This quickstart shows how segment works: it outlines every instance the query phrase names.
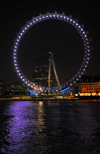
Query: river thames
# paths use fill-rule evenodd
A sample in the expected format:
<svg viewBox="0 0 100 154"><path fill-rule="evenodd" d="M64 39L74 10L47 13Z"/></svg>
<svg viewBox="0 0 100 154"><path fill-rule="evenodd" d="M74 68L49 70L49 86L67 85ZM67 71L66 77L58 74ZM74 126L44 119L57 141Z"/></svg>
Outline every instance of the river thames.
<svg viewBox="0 0 100 154"><path fill-rule="evenodd" d="M75 101L45 102L41 101L37 102L29 101L1 101L0 104L0 144L1 154L96 154L100 153L100 101Z"/></svg>

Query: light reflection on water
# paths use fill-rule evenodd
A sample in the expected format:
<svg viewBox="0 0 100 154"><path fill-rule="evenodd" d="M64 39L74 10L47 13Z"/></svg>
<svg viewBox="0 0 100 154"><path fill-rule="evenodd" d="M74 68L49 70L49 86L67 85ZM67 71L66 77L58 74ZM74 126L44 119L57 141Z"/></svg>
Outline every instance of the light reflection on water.
<svg viewBox="0 0 100 154"><path fill-rule="evenodd" d="M38 101L40 102L22 101L14 102L0 102L1 107L0 110L0 137L1 137L0 141L1 151L2 153L13 154L17 153L20 154L46 154L53 153L57 154L59 153L84 154L100 153L100 146L99 148L100 142L100 102L63 102L46 102Z"/></svg>

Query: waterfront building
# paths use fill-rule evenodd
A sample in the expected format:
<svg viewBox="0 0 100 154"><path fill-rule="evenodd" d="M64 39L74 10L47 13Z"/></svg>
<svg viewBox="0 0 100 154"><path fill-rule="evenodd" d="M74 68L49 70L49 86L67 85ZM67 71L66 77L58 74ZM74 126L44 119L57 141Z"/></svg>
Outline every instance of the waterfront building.
<svg viewBox="0 0 100 154"><path fill-rule="evenodd" d="M75 96L79 96L77 95L84 96L92 96L90 95L95 96L99 96L100 94L100 76L99 75L91 76L89 76L85 75L81 77L80 81L77 82L74 86L74 90Z"/></svg>
<svg viewBox="0 0 100 154"><path fill-rule="evenodd" d="M17 82L13 84L11 84L11 88L10 93L13 95L17 95L15 94L19 95L23 95L28 93L27 90L27 85L23 84L19 83L21 82Z"/></svg>
<svg viewBox="0 0 100 154"><path fill-rule="evenodd" d="M91 96L92 95L93 96L100 95L100 82L91 82L89 83L79 83L79 95L82 96Z"/></svg>
<svg viewBox="0 0 100 154"><path fill-rule="evenodd" d="M78 94L81 96L100 96L100 82L89 82L87 83L77 83L79 91Z"/></svg>

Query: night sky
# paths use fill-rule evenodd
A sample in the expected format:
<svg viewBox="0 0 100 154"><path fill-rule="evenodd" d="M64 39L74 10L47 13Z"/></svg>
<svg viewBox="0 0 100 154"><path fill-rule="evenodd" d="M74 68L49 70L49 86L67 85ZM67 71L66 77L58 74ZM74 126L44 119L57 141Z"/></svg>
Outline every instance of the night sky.
<svg viewBox="0 0 100 154"><path fill-rule="evenodd" d="M12 49L14 41L17 35L21 28L25 25L27 21L31 20L33 16L35 17L39 15L40 13L44 14L48 11L52 13L56 11L59 13L65 12L66 15L72 15L73 20L78 18L80 25L84 24L84 30L89 31L88 38L92 38L92 42L89 44L94 47L91 53L91 58L87 69L86 70L85 75L100 75L100 47L99 38L100 32L99 27L100 27L99 1L90 1L91 3L83 1L78 2L74 1L70 1L65 4L65 1L47 1L47 3L36 1L32 1L34 2L26 1L18 3L18 1L11 3L4 1L1 2L1 10L0 39L0 80L2 80L6 83L12 83L19 80L13 66L12 57ZM81 66L84 54L83 44L80 35L74 27L67 23L63 21L55 20L47 20L37 24L28 30L25 34L20 43L18 55L19 64L22 71L28 79L32 80L32 64L35 58L43 56L48 56L48 51L52 51L54 55L54 58L58 75L61 83L64 83L73 77L77 72Z"/></svg>

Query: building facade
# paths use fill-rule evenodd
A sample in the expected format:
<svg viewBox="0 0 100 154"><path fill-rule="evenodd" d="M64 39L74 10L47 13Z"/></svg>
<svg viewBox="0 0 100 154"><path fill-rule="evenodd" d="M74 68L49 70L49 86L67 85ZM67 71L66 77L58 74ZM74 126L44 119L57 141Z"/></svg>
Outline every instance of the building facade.
<svg viewBox="0 0 100 154"><path fill-rule="evenodd" d="M27 85L23 84L19 83L21 82L17 82L13 84L11 84L10 88L11 86L10 93L13 95L21 95L28 94L27 89Z"/></svg>
<svg viewBox="0 0 100 154"><path fill-rule="evenodd" d="M77 83L79 88L79 95L82 96L92 96L90 95L95 96L100 95L100 82L92 82L88 83Z"/></svg>

